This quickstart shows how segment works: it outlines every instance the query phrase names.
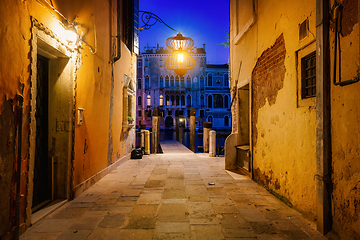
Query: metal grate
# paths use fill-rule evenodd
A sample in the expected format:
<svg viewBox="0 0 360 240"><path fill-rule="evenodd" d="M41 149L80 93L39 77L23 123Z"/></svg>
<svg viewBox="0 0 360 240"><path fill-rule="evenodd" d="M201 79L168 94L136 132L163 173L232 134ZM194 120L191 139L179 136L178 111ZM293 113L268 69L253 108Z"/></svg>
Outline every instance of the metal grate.
<svg viewBox="0 0 360 240"><path fill-rule="evenodd" d="M302 98L308 98L315 97L316 95L316 56L315 52L314 52L309 55L303 58L302 61Z"/></svg>

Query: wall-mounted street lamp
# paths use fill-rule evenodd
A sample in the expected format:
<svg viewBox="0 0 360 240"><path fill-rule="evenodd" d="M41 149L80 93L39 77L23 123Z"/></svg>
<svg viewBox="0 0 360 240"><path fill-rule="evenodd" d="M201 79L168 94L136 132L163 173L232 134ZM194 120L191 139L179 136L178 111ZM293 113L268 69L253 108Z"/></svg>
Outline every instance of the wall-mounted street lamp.
<svg viewBox="0 0 360 240"><path fill-rule="evenodd" d="M141 19L144 24L139 30L147 30L151 28L155 23L160 22L172 30L178 32L177 36L169 37L166 41L166 45L173 51L171 55L166 59L165 64L168 69L172 70L181 77L186 74L187 71L192 69L195 65L195 59L189 54L189 50L191 50L194 45L193 39L184 36L178 31L172 28L164 22L161 18L154 14L150 12L144 11L138 11L142 13Z"/></svg>

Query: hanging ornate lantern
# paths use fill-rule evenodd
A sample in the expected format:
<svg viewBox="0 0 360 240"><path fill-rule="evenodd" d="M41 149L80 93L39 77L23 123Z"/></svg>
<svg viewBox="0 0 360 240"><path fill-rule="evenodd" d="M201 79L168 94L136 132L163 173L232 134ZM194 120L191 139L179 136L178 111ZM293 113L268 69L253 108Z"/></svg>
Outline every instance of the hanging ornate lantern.
<svg viewBox="0 0 360 240"><path fill-rule="evenodd" d="M173 53L166 59L165 64L169 70L174 70L175 73L181 77L186 74L187 71L192 69L195 65L195 59L187 52L193 47L194 43L193 39L189 38L190 37L185 37L180 33L178 33L175 37L171 37L166 40L166 44L169 48L173 50Z"/></svg>

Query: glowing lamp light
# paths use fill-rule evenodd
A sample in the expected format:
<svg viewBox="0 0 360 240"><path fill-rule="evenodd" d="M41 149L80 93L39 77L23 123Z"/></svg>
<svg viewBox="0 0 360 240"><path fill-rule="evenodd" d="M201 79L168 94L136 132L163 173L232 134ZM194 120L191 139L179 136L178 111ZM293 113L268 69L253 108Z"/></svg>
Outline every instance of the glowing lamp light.
<svg viewBox="0 0 360 240"><path fill-rule="evenodd" d="M70 43L74 43L76 42L78 37L77 33L72 30L63 30L63 34L62 32L63 36L62 37L67 41Z"/></svg>
<svg viewBox="0 0 360 240"><path fill-rule="evenodd" d="M171 49L173 50L173 53L166 59L165 64L166 65L168 69L172 70L178 75L181 77L186 74L187 71L192 69L195 65L195 59L187 52L193 47L194 43L193 39L189 38L190 37L185 37L180 33L179 32L176 36L168 38L166 41L166 45Z"/></svg>

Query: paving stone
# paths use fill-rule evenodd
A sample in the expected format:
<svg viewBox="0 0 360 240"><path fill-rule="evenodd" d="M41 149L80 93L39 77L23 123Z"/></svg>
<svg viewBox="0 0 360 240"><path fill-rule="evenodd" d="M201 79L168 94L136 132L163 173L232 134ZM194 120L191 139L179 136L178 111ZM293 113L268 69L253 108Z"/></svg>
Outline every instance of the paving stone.
<svg viewBox="0 0 360 240"><path fill-rule="evenodd" d="M147 188L156 188L163 187L165 184L165 180L148 180L145 185L144 187Z"/></svg>
<svg viewBox="0 0 360 240"><path fill-rule="evenodd" d="M188 199L189 202L209 202L210 200L209 196L207 195L197 195L193 196L189 196Z"/></svg>
<svg viewBox="0 0 360 240"><path fill-rule="evenodd" d="M137 204L160 204L161 198L161 193L142 193L137 201Z"/></svg>
<svg viewBox="0 0 360 240"><path fill-rule="evenodd" d="M121 229L119 228L101 228L101 227L93 230L86 240L113 240L118 238L119 233Z"/></svg>
<svg viewBox="0 0 360 240"><path fill-rule="evenodd" d="M126 229L155 229L156 223L156 219L151 217L152 218L144 217L129 217L128 220L127 225L123 228Z"/></svg>
<svg viewBox="0 0 360 240"><path fill-rule="evenodd" d="M242 216L238 213L224 213L226 214L222 214L218 217L221 227L227 229L241 228L245 228L249 229L250 227Z"/></svg>
<svg viewBox="0 0 360 240"><path fill-rule="evenodd" d="M103 218L102 220L98 225L98 227L107 228L115 228L123 226L126 224L126 215L124 214L111 214L113 215L108 215Z"/></svg>
<svg viewBox="0 0 360 240"><path fill-rule="evenodd" d="M159 209L158 214L158 221L163 222L169 221L176 222L180 222L189 221L189 213L188 213L186 204L162 204Z"/></svg>
<svg viewBox="0 0 360 240"><path fill-rule="evenodd" d="M160 233L189 233L190 231L190 227L189 223L183 222L158 222L155 230L157 234Z"/></svg>
<svg viewBox="0 0 360 240"><path fill-rule="evenodd" d="M257 234L276 234L278 231L274 223L264 222L248 222L248 223L253 231Z"/></svg>
<svg viewBox="0 0 360 240"><path fill-rule="evenodd" d="M89 209L85 208L66 208L62 207L53 213L49 215L49 218L62 219L68 219L77 218L81 216L83 214Z"/></svg>
<svg viewBox="0 0 360 240"><path fill-rule="evenodd" d="M203 195L207 195L207 191L204 185L188 185L187 184L186 189L187 196L192 196Z"/></svg>
<svg viewBox="0 0 360 240"><path fill-rule="evenodd" d="M48 233L61 232L67 230L70 226L76 222L76 219L50 219L50 218L45 221L42 221L35 225L31 228L31 231L34 232L41 233L39 232Z"/></svg>
<svg viewBox="0 0 360 240"><path fill-rule="evenodd" d="M69 227L68 230L77 230L75 231L84 230L90 230L95 229L95 228L100 222L105 217L101 216L97 216L93 217L84 216L80 218L77 221Z"/></svg>
<svg viewBox="0 0 360 240"><path fill-rule="evenodd" d="M191 218L190 221L190 225L202 225L215 224L219 224L219 220L217 218L213 217L214 218Z"/></svg>
<svg viewBox="0 0 360 240"><path fill-rule="evenodd" d="M261 212L257 209L239 209L239 211L244 218L246 220L252 222L256 222L267 221L267 220Z"/></svg>
<svg viewBox="0 0 360 240"><path fill-rule="evenodd" d="M81 240L85 239L91 234L92 230L75 230L77 231L71 230L67 230L69 231L65 231L55 240ZM47 240L47 238L42 238L41 239L45 239Z"/></svg>
<svg viewBox="0 0 360 240"><path fill-rule="evenodd" d="M29 231L24 234L20 236L20 240L37 240L41 239L52 240L57 240L58 238L61 234L61 232L51 233L39 233L29 232Z"/></svg>
<svg viewBox="0 0 360 240"><path fill-rule="evenodd" d="M93 207L95 203L93 202L70 202L68 206L65 207L68 208L89 208Z"/></svg>
<svg viewBox="0 0 360 240"><path fill-rule="evenodd" d="M164 199L163 197L162 202L164 204L177 203L181 203L185 204L187 201L187 199L186 198L168 199Z"/></svg>
<svg viewBox="0 0 360 240"><path fill-rule="evenodd" d="M215 216L215 213L213 208L210 202L189 202L189 208L190 218L210 218Z"/></svg>
<svg viewBox="0 0 360 240"><path fill-rule="evenodd" d="M234 228L230 229L223 229L223 233L226 238L242 238L240 239L247 238L255 238L257 237L255 233L251 229L237 228Z"/></svg>
<svg viewBox="0 0 360 240"><path fill-rule="evenodd" d="M159 233L154 236L154 240L190 240L190 234L180 233Z"/></svg>
<svg viewBox="0 0 360 240"><path fill-rule="evenodd" d="M213 208L215 212L215 213L219 214L226 213L237 213L238 211L238 209L234 206L230 206L224 205L226 206L218 205L214 205Z"/></svg>
<svg viewBox="0 0 360 240"><path fill-rule="evenodd" d="M124 190L123 189L121 196L124 197L139 197L139 196L142 191L142 189L135 189L129 188Z"/></svg>
<svg viewBox="0 0 360 240"><path fill-rule="evenodd" d="M152 229L122 229L119 234L117 240L139 240L137 239L146 240L152 240L154 235L154 230Z"/></svg>
<svg viewBox="0 0 360 240"><path fill-rule="evenodd" d="M164 189L164 191L162 197L164 199L181 199L186 198L186 195L185 188L180 188L182 189Z"/></svg>
<svg viewBox="0 0 360 240"><path fill-rule="evenodd" d="M211 203L214 205L229 206L234 205L234 204L230 198L230 197L226 196L228 197L210 197Z"/></svg>
<svg viewBox="0 0 360 240"><path fill-rule="evenodd" d="M134 217L143 217L154 218L157 216L157 212L159 207L159 205L153 205L155 204L147 205L137 205L136 203L132 209L132 210L129 215L129 216Z"/></svg>
<svg viewBox="0 0 360 240"><path fill-rule="evenodd" d="M219 240L221 239L225 239L220 227L221 226L215 225L191 225L191 239L194 240L201 240L210 239L208 240L215 239Z"/></svg>

